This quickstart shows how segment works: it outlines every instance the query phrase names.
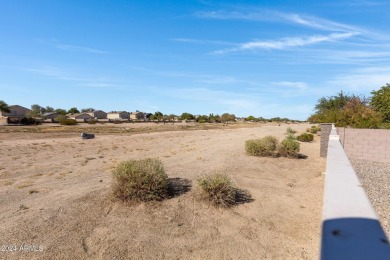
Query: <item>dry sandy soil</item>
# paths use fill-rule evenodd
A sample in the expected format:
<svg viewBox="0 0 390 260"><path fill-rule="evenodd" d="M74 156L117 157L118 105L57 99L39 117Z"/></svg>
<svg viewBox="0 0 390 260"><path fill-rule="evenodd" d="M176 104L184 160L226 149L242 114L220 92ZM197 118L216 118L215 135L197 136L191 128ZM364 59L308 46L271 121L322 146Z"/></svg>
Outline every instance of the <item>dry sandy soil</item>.
<svg viewBox="0 0 390 260"><path fill-rule="evenodd" d="M156 131L158 125L153 127L129 124L113 134L102 126L85 126L88 130L96 133L96 139L83 140L79 137L81 128L51 127L0 127L0 235L0 259L317 259L320 248L320 237L325 160L319 157L319 136L311 143L301 143L301 153L307 155L308 159L270 158L251 157L245 154L244 143L246 139L259 138L271 134L282 139L288 125L253 124L245 127L235 125L226 127L202 127L208 130L184 131L183 125L161 126L163 132ZM177 191L172 198L159 202L128 205L111 200L112 169L120 161L148 157L160 158ZM195 199L196 180L199 175L210 173L216 170L224 170L238 187L250 193L253 200L243 202L229 209L216 208ZM300 132L304 131L309 125L291 125ZM37 252L31 252L31 246L37 246ZM143 130L138 133L134 131L137 127Z"/></svg>

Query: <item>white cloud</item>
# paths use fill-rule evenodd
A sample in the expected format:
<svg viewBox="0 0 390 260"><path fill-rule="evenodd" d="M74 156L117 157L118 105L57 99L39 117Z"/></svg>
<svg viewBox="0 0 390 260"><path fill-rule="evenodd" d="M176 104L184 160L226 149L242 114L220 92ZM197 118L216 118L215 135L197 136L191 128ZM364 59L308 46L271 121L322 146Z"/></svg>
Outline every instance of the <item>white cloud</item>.
<svg viewBox="0 0 390 260"><path fill-rule="evenodd" d="M340 23L316 17L306 16L297 14L285 13L278 12L278 16L285 20L286 21L301 25L308 27L324 30L329 31L354 32L361 32L365 31L361 28Z"/></svg>
<svg viewBox="0 0 390 260"><path fill-rule="evenodd" d="M276 86L288 88L298 90L304 90L308 89L308 85L304 82L293 82L285 81L282 81L278 82L272 82L272 84Z"/></svg>
<svg viewBox="0 0 390 260"><path fill-rule="evenodd" d="M288 13L277 11L268 10L262 9L251 10L241 9L243 11L227 11L223 10L215 11L203 12L199 12L195 13L195 17L211 19L230 20L234 19L237 20L264 21L277 22L286 22L304 26L328 31L336 31L347 32L354 31L361 32L365 31L361 28L328 20L312 16L302 15L294 13Z"/></svg>
<svg viewBox="0 0 390 260"><path fill-rule="evenodd" d="M171 40L173 40L173 41L186 43L201 44L207 44L224 45L235 45L234 43L223 41L204 40L195 39L185 38L176 38Z"/></svg>
<svg viewBox="0 0 390 260"><path fill-rule="evenodd" d="M335 33L328 35L318 35L306 37L292 37L286 38L276 41L253 41L240 44L238 47L234 48L219 50L212 53L217 54L222 54L234 52L247 51L262 49L268 50L275 49L279 50L294 47L298 47L316 44L324 42L332 42L349 38L360 34L356 32L347 32L345 33Z"/></svg>
<svg viewBox="0 0 390 260"><path fill-rule="evenodd" d="M73 82L74 83L81 87L86 87L107 88L111 88L120 89L125 88L121 85L115 84L108 82L107 78L101 77L80 77L76 76L71 72L51 66L43 66L36 68L25 68L22 70L26 71L31 72L35 74L41 75L57 80Z"/></svg>
<svg viewBox="0 0 390 260"><path fill-rule="evenodd" d="M56 44L57 48L64 50L71 51L87 52L89 53L106 54L109 52L105 51L104 51L92 48L80 46L71 45L63 44Z"/></svg>
<svg viewBox="0 0 390 260"><path fill-rule="evenodd" d="M368 68L358 69L345 74L338 75L334 79L327 82L327 85L342 90L350 91L356 93L356 91L364 94L365 93L367 94L373 90L379 89L382 86L390 82L390 67L366 67Z"/></svg>

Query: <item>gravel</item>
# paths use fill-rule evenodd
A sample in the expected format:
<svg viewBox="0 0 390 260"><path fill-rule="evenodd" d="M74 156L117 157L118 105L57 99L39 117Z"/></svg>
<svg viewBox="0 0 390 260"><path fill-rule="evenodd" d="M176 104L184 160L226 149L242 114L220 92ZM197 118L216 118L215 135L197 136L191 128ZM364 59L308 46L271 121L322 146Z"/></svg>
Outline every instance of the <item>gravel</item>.
<svg viewBox="0 0 390 260"><path fill-rule="evenodd" d="M380 220L382 226L388 238L390 238L390 163L386 163L376 162L358 159L351 159L352 166L353 166L357 174L359 179L369 198Z"/></svg>

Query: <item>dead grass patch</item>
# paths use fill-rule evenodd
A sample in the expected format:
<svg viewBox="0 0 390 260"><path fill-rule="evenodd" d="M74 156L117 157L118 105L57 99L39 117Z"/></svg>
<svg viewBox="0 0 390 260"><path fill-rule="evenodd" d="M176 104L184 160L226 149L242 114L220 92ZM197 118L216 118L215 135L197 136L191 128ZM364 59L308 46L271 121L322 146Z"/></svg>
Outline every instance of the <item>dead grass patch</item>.
<svg viewBox="0 0 390 260"><path fill-rule="evenodd" d="M161 161L157 159L147 158L147 159L123 161L116 166L113 171L114 182L113 187L113 196L123 201L144 201L161 200L168 197L168 177L166 174Z"/></svg>
<svg viewBox="0 0 390 260"><path fill-rule="evenodd" d="M17 188L21 189L24 188L29 187L33 185L33 182L24 182L26 183L22 183L18 185L17 184Z"/></svg>
<svg viewBox="0 0 390 260"><path fill-rule="evenodd" d="M200 177L197 181L199 190L198 191L197 197L207 202L216 207L228 208L233 206L239 204L245 203L253 201L252 197L248 191L237 188L233 183L230 178L226 173L222 172L215 172L209 175L204 175Z"/></svg>

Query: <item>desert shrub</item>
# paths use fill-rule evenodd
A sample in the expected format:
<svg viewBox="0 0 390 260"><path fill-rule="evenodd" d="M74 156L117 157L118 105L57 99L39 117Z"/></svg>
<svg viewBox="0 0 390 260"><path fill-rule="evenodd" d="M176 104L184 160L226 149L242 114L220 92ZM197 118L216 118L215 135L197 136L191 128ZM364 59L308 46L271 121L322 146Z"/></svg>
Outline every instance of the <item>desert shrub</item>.
<svg viewBox="0 0 390 260"><path fill-rule="evenodd" d="M34 118L30 117L23 117L22 119L21 117L20 123L23 125L38 125L42 123L38 120Z"/></svg>
<svg viewBox="0 0 390 260"><path fill-rule="evenodd" d="M314 140L314 135L309 133L302 133L301 135L297 136L297 140L303 142L310 142Z"/></svg>
<svg viewBox="0 0 390 260"><path fill-rule="evenodd" d="M296 140L298 138L292 133L287 133L286 139Z"/></svg>
<svg viewBox="0 0 390 260"><path fill-rule="evenodd" d="M235 204L236 200L236 196L237 190L231 180L226 174L220 173L213 173L213 174L200 177L197 181L198 185L200 189L200 198L209 202L213 205L217 207L229 207Z"/></svg>
<svg viewBox="0 0 390 260"><path fill-rule="evenodd" d="M290 127L288 127L286 131L287 136L289 134L295 135L294 134L298 132Z"/></svg>
<svg viewBox="0 0 390 260"><path fill-rule="evenodd" d="M204 119L200 119L199 121L198 119L198 123L206 123L208 121Z"/></svg>
<svg viewBox="0 0 390 260"><path fill-rule="evenodd" d="M381 129L390 129L390 123L381 123L379 127Z"/></svg>
<svg viewBox="0 0 390 260"><path fill-rule="evenodd" d="M278 147L278 151L281 156L296 158L300 157L299 156L300 147L300 143L298 141L291 139L285 138L280 144Z"/></svg>
<svg viewBox="0 0 390 260"><path fill-rule="evenodd" d="M311 134L315 134L319 131L321 131L321 128L318 126L311 126L311 129L310 127L308 132L313 133Z"/></svg>
<svg viewBox="0 0 390 260"><path fill-rule="evenodd" d="M136 201L142 201L161 200L167 197L168 193L168 177L165 172L161 160L148 158L147 159L123 161L124 162L119 163L113 171L114 184L113 185L113 196L123 201L127 201L131 200Z"/></svg>
<svg viewBox="0 0 390 260"><path fill-rule="evenodd" d="M290 127L288 127L285 134L286 136L287 134L286 138L289 139L296 140L296 138L295 133L298 132Z"/></svg>
<svg viewBox="0 0 390 260"><path fill-rule="evenodd" d="M63 119L60 121L58 122L62 125L76 125L77 123L77 121L73 119L70 119L67 118Z"/></svg>
<svg viewBox="0 0 390 260"><path fill-rule="evenodd" d="M247 153L247 154L255 156L275 156L275 151L278 143L278 139L276 137L272 136L266 136L266 137L259 139L251 139L246 141L245 144L245 149Z"/></svg>
<svg viewBox="0 0 390 260"><path fill-rule="evenodd" d="M98 123L98 120L88 120L87 123L90 124L94 124Z"/></svg>

